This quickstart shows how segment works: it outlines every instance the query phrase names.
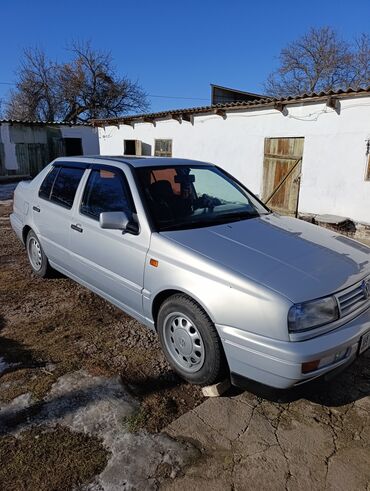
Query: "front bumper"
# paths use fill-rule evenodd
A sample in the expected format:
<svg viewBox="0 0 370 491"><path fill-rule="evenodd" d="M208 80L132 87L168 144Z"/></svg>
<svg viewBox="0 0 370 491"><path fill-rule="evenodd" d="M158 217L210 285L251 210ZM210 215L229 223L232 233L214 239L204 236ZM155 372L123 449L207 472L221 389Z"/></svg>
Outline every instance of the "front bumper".
<svg viewBox="0 0 370 491"><path fill-rule="evenodd" d="M228 361L230 372L275 388L288 388L306 382L352 362L358 355L359 345L361 338L370 328L370 308L351 321L326 334L304 341L296 342L275 340L236 328L215 324L222 341L226 357ZM319 359L324 360L324 365L319 368L308 373L302 373L302 364ZM345 353L339 361L335 361L335 355L340 352Z"/></svg>

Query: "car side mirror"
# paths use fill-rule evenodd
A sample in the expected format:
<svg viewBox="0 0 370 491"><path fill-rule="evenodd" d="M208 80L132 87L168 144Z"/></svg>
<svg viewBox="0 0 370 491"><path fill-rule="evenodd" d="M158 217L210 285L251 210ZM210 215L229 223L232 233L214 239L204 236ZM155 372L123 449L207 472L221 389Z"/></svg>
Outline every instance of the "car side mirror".
<svg viewBox="0 0 370 491"><path fill-rule="evenodd" d="M105 229L109 229L126 231L129 224L129 220L127 214L122 211L111 211L109 212L104 212L100 213L99 218L99 224L101 228Z"/></svg>

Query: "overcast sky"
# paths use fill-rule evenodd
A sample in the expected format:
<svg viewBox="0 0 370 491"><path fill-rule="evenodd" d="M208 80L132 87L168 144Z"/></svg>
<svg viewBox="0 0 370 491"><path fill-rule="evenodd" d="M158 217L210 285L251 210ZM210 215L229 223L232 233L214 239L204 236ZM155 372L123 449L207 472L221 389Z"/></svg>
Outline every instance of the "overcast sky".
<svg viewBox="0 0 370 491"><path fill-rule="evenodd" d="M53 1L7 0L1 2L0 57L0 98L4 98L11 85L3 84L13 82L23 48L31 46L41 46L52 57L62 61L67 55L63 48L73 39L82 40L90 39L96 48L111 50L118 72L139 81L150 97L152 111L208 104L210 95L209 83L213 83L254 92L263 92L263 82L270 71L276 67L278 55L282 47L304 33L309 27L329 25L335 28L343 38L349 39L362 32L370 32L370 0L342 1L308 1L290 0L283 1L183 0L122 1L70 0Z"/></svg>

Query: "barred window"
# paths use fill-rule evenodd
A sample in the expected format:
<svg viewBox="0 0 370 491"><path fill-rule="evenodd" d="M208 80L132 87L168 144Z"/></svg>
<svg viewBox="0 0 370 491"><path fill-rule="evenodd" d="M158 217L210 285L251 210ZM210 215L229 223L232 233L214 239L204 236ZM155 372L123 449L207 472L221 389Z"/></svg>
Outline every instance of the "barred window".
<svg viewBox="0 0 370 491"><path fill-rule="evenodd" d="M170 139L156 139L155 142L155 149L154 154L155 156L168 157L172 157L172 140Z"/></svg>

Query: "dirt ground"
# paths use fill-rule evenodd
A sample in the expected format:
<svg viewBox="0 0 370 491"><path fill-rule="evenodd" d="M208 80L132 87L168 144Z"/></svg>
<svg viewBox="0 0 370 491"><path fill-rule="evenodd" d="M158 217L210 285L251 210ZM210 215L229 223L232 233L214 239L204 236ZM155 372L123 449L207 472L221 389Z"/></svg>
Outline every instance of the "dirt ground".
<svg viewBox="0 0 370 491"><path fill-rule="evenodd" d="M35 401L41 401L59 378L68 373L85 370L92 375L111 377L119 376L126 388L140 402L139 409L126 422L132 432L143 429L153 432L158 432L176 418L201 403L203 399L200 389L185 383L170 370L162 354L155 334L102 299L69 279L60 276L52 279L43 280L33 274L28 264L24 248L12 231L8 217L11 210L11 203L0 202L0 361L6 368L0 371L0 406L26 393L30 393ZM19 474L19 469L13 465L0 474L0 489L8 489L14 475ZM19 454L19 445L14 439L4 436L0 444L8 450L13 444L15 456ZM84 473L84 480L95 473L100 464L93 463L91 473ZM71 434L70 451L75 451L75 439ZM105 461L104 450L100 460ZM76 482L80 482L78 473ZM81 439L76 442L81 446ZM76 453L82 457L83 452Z"/></svg>
<svg viewBox="0 0 370 491"><path fill-rule="evenodd" d="M63 276L43 281L32 274L23 248L11 230L8 218L10 204L0 203L0 489L15 490L84 490L152 489L239 490L258 489L370 490L370 350L338 377L329 382L320 381L288 392L269 391L251 382L246 391L232 389L222 398L204 400L199 388L187 384L174 375L165 362L154 333L89 291ZM61 417L52 429L32 424L33 418L54 411L44 403L75 377L81 383L98 381L105 389L108 380L120 380L128 395L109 397L110 405L102 407L103 418L92 424L100 427L96 438L85 431L91 415L81 412L65 426ZM103 445L104 434L116 434L122 423L131 435L143 432L142 444L158 454L149 474L133 488L121 479L116 487L90 485L96 475L102 472L110 458L107 444ZM20 439L1 425L1 407L16 404L22 409L12 421L13 427L29 424ZM134 452L140 443L133 436L125 434L115 443L117 455ZM121 459L106 475L119 471L126 476ZM115 421L118 417L114 411L125 415L122 422L108 421L111 412ZM123 410L128 397L132 398L134 410ZM165 453L172 444L172 461ZM190 452L191 456L182 458L180 452ZM77 404L84 406L83 397ZM173 459L177 459L174 473ZM163 440L168 435L171 441Z"/></svg>
<svg viewBox="0 0 370 491"><path fill-rule="evenodd" d="M171 421L201 402L202 396L199 388L186 384L171 371L163 356L155 334L101 298L67 278L41 279L33 274L28 264L24 248L16 238L6 218L11 208L3 205L0 209L1 217L1 280L0 284L1 306L1 334L0 355L9 363L16 365L3 375L0 388L0 399L11 400L28 388L37 398L42 398L55 380L63 374L83 368L95 374L110 376L119 374L124 382L141 401L141 426L151 431L159 431Z"/></svg>

